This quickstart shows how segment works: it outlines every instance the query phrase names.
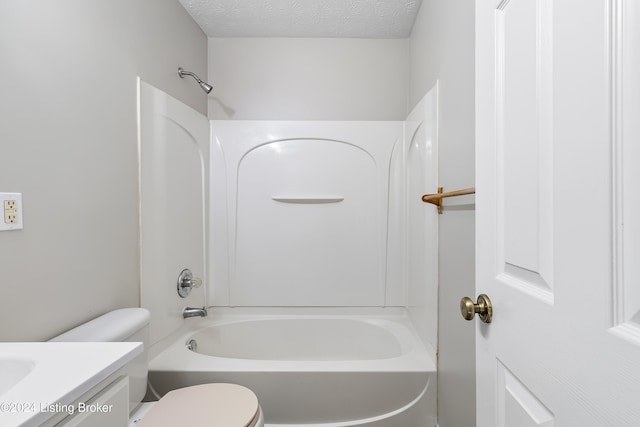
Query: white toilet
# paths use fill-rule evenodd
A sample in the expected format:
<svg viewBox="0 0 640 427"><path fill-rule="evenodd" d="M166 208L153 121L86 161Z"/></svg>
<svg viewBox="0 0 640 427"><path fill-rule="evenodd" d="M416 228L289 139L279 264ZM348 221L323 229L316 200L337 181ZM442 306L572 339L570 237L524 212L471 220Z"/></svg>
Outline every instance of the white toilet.
<svg viewBox="0 0 640 427"><path fill-rule="evenodd" d="M168 393L152 406L135 426L150 427L173 427L179 425L188 425L192 427L264 427L264 418L256 396L250 389L236 384L215 383L198 385L174 390ZM143 342L145 351L127 367L130 380L130 414L141 404L147 388L148 361L147 354L150 314L145 308L128 308L113 311L77 327L52 339L51 341L94 342Z"/></svg>

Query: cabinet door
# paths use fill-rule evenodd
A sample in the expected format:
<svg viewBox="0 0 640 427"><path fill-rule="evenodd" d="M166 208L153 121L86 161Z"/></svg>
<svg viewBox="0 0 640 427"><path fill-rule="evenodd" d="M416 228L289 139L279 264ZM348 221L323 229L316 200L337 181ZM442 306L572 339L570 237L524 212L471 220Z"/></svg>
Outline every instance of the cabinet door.
<svg viewBox="0 0 640 427"><path fill-rule="evenodd" d="M111 384L90 399L82 401L76 405L76 413L63 421L56 426L73 427L79 426L84 427L127 427L129 415L128 411L129 405L129 384L128 377L122 377Z"/></svg>

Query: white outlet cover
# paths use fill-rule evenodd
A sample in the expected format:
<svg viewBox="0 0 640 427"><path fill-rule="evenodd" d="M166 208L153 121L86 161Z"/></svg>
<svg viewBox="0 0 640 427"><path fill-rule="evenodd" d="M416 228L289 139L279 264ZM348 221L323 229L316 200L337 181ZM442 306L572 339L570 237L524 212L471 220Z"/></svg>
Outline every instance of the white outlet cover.
<svg viewBox="0 0 640 427"><path fill-rule="evenodd" d="M0 231L18 230L23 229L23 214L22 193L0 193ZM17 215L17 221L13 223L6 223L4 219L5 215L4 209L5 201L11 200L16 202L15 206L15 210Z"/></svg>

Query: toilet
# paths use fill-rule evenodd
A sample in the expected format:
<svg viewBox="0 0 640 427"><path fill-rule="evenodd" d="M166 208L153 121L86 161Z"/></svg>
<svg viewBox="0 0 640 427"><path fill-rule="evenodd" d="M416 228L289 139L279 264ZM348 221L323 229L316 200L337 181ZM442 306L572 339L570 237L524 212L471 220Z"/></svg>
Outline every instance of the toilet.
<svg viewBox="0 0 640 427"><path fill-rule="evenodd" d="M178 425L188 425L192 427L264 427L264 417L256 395L249 389L238 384L215 383L191 386L170 391L158 401L153 403L135 423L136 426L149 427L172 427ZM112 311L49 340L61 342L142 342L144 346L144 352L126 367L126 372L130 380L130 399L129 414L133 413L140 405L147 389L148 367L147 353L148 345L150 312L143 308L128 308Z"/></svg>

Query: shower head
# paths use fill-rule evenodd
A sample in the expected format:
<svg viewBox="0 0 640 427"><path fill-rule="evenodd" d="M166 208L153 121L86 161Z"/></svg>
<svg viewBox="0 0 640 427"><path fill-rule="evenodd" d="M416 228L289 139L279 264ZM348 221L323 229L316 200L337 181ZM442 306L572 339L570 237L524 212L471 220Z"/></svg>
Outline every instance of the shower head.
<svg viewBox="0 0 640 427"><path fill-rule="evenodd" d="M201 88L208 94L212 91L213 87L209 84L203 81L200 81L198 82Z"/></svg>
<svg viewBox="0 0 640 427"><path fill-rule="evenodd" d="M201 80L195 73L183 70L180 66L178 69L178 73L180 77L180 78L184 78L185 75L188 75L194 78L202 89L208 94L212 91L213 87L213 86Z"/></svg>

